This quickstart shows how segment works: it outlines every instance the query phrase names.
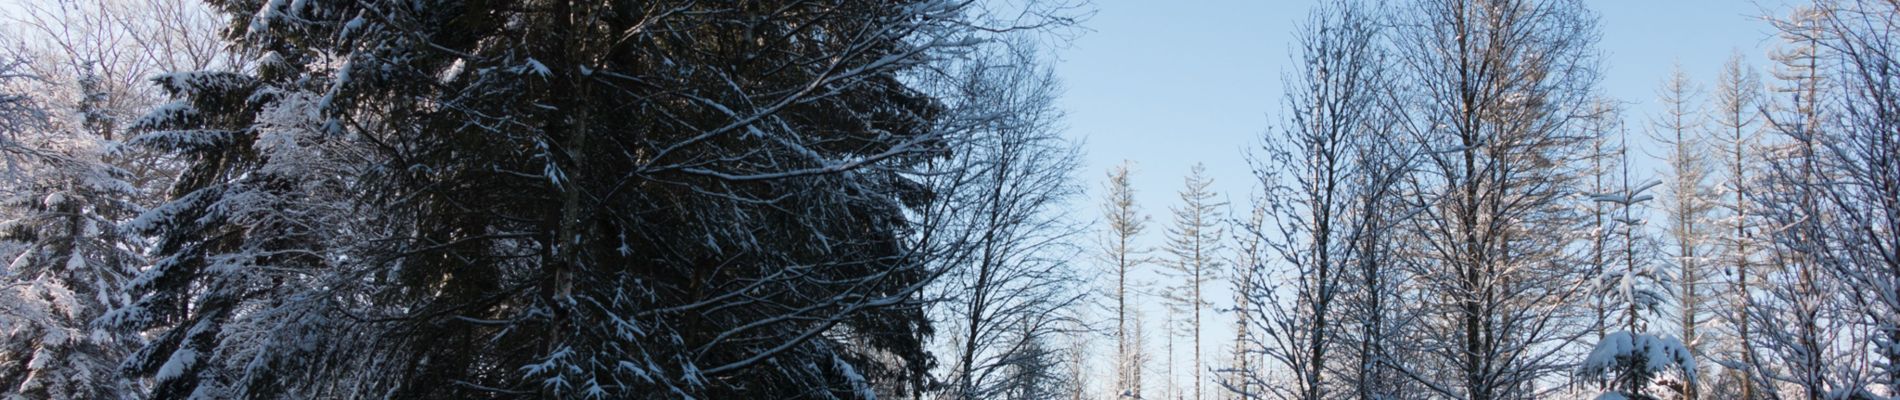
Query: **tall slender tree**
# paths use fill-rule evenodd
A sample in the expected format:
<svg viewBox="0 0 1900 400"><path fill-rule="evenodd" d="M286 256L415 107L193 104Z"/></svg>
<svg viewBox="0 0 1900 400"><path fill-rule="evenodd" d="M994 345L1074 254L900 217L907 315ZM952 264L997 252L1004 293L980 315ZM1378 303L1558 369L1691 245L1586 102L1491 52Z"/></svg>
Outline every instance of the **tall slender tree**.
<svg viewBox="0 0 1900 400"><path fill-rule="evenodd" d="M1204 369L1202 338L1202 312L1212 305L1205 290L1207 285L1215 279L1223 262L1220 258L1224 241L1224 225L1221 210L1225 204L1217 200L1216 195L1211 189L1213 180L1206 176L1204 165L1196 164L1191 169L1179 194L1181 203L1172 208L1173 222L1169 228L1166 249L1170 256L1165 265L1176 282L1163 293L1171 309L1186 318L1184 333L1191 336L1190 363L1192 381L1192 399L1203 399Z"/></svg>
<svg viewBox="0 0 1900 400"><path fill-rule="evenodd" d="M1717 203L1707 181L1711 172L1700 88L1677 66L1658 92L1663 115L1653 118L1651 136L1666 148L1663 160L1668 166L1664 188L1664 213L1669 222L1665 230L1669 243L1668 259L1674 267L1677 336L1686 345L1691 358L1702 359L1704 355L1706 325L1710 292L1707 288L1714 274L1709 272L1712 261L1712 214ZM1700 398L1700 388L1689 384L1682 396L1691 400Z"/></svg>
<svg viewBox="0 0 1900 400"><path fill-rule="evenodd" d="M1590 195L1614 192L1612 188L1620 185L1621 170L1619 166L1621 137L1621 109L1608 100L1599 98L1593 101L1590 107L1587 142L1589 147L1585 155L1589 164L1583 173L1588 181L1585 193ZM1610 202L1590 201L1585 204L1588 209L1585 224L1589 237L1588 251L1585 262L1589 267L1589 277L1606 277L1613 269L1613 241L1615 234L1613 215ZM1597 296L1588 302L1595 314L1593 323L1596 339L1601 340L1607 337L1610 326L1611 299L1607 296Z"/></svg>
<svg viewBox="0 0 1900 400"><path fill-rule="evenodd" d="M1651 190L1663 183L1655 180L1637 181L1632 172L1627 131L1621 131L1617 148L1617 169L1621 175L1615 190L1594 195L1592 200L1610 205L1611 223L1608 227L1611 231L1610 266L1599 279L1600 291L1613 301L1611 324L1622 331L1637 334L1648 333L1652 316L1658 315L1669 298L1668 286L1673 276L1658 263L1660 244L1651 236L1648 227L1649 203L1655 199Z"/></svg>
<svg viewBox="0 0 1900 400"><path fill-rule="evenodd" d="M1720 144L1717 149L1723 171L1721 189L1725 192L1721 206L1725 216L1720 225L1723 231L1720 242L1723 269L1730 282L1727 298L1727 309L1721 313L1732 331L1728 356L1737 361L1723 365L1738 375L1739 388L1736 394L1742 400L1755 400L1760 386L1754 376L1753 366L1758 365L1748 311L1751 307L1763 264L1756 261L1758 249L1757 228L1752 222L1756 213L1750 199L1755 184L1756 165L1761 161L1757 153L1762 95L1760 77L1754 69L1747 65L1739 53L1729 59L1717 81L1713 106L1714 121L1722 130L1715 136Z"/></svg>
<svg viewBox="0 0 1900 400"><path fill-rule="evenodd" d="M1150 366L1154 354L1148 350L1150 336L1147 327L1146 314L1140 307L1131 310L1128 335L1128 348L1130 352L1130 358L1127 362L1132 379L1139 383L1143 381L1145 376L1151 371ZM1137 300L1141 299L1141 294L1137 292L1130 296ZM1145 396L1131 397L1124 395L1117 397L1138 398L1149 398ZM1135 304L1142 304L1139 300Z"/></svg>
<svg viewBox="0 0 1900 400"><path fill-rule="evenodd" d="M1608 332L1598 339L1579 366L1578 374L1598 384L1605 394L1620 398L1647 399L1663 397L1682 397L1693 393L1699 381L1694 356L1681 341L1669 335L1652 332L1650 321L1663 316L1663 305L1668 300L1670 277L1667 269L1655 262L1661 258L1656 249L1662 246L1648 235L1646 217L1638 215L1638 209L1648 213L1644 206L1655 198L1647 192L1663 182L1653 180L1637 184L1632 176L1627 132L1622 132L1618 149L1618 168L1622 175L1618 190L1593 196L1595 201L1609 204L1613 215L1611 228L1616 238L1613 255L1621 264L1607 270L1601 280L1605 293L1620 306L1620 329ZM1676 393L1670 396L1659 392L1662 388Z"/></svg>
<svg viewBox="0 0 1900 400"><path fill-rule="evenodd" d="M1130 273L1143 263L1147 251L1136 243L1148 221L1135 202L1135 191L1132 181L1132 162L1125 161L1108 171L1104 195L1101 205L1107 237L1104 241L1102 259L1113 266L1115 275L1114 294L1116 305L1116 344L1114 392L1118 398L1143 398L1140 362L1140 347L1130 339L1135 335L1130 326L1130 300L1133 295L1129 285Z"/></svg>
<svg viewBox="0 0 1900 400"><path fill-rule="evenodd" d="M1236 247L1229 262L1234 272L1229 276L1232 284L1234 323L1233 348L1229 350L1228 365L1220 377L1222 386L1235 399L1250 399L1262 396L1265 390L1257 376L1257 368L1263 367L1259 360L1262 347L1251 320L1254 308L1250 306L1254 298L1246 289L1260 279L1256 274L1262 268L1264 251L1266 245L1261 235L1252 234L1266 222L1266 210L1260 201L1256 200L1247 219L1239 221L1234 225L1242 228L1234 232Z"/></svg>

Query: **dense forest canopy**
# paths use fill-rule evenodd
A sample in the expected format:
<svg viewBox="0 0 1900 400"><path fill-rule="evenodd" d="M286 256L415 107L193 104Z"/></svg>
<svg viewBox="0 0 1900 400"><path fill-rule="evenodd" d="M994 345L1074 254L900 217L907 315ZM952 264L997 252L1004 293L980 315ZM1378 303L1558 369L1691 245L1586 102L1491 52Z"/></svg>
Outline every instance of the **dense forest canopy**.
<svg viewBox="0 0 1900 400"><path fill-rule="evenodd" d="M1881 0L1814 0L1763 19L1776 34L1768 66L1738 56L1709 78L1679 71L1656 85L1657 101L1641 109L1605 94L1601 16L1584 0L1318 0L1294 31L1279 101L1253 106L1274 116L1242 157L1253 193L1223 193L1201 163L1176 185L1144 187L1137 154L1105 171L1088 171L1080 132L1068 132L1058 62L1099 5L1056 0L492 1L22 0L0 5L0 313L0 394L9 399L442 398L860 399L1900 399L1900 3ZM1179 194L1172 204L1143 204L1142 191Z"/></svg>

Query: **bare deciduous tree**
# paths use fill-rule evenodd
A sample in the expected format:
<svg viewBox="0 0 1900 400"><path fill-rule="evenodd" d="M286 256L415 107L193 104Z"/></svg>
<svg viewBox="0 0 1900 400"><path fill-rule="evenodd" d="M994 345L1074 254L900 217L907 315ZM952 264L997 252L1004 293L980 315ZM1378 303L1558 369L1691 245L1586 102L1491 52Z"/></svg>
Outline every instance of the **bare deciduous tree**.
<svg viewBox="0 0 1900 400"><path fill-rule="evenodd" d="M1430 0L1407 4L1410 17L1400 23L1398 54L1409 90L1406 127L1425 152L1405 186L1417 215L1408 226L1416 240L1405 245L1407 255L1416 261L1412 269L1423 296L1417 301L1425 310L1417 343L1425 347L1420 360L1408 360L1407 375L1442 397L1481 400L1544 396L1553 388L1537 383L1562 372L1567 347L1585 332L1577 302L1585 292L1570 252L1578 236L1572 206L1574 169L1570 163L1582 151L1579 131L1596 82L1596 19L1578 1Z"/></svg>
<svg viewBox="0 0 1900 400"><path fill-rule="evenodd" d="M936 289L944 300L934 312L957 341L948 352L956 361L948 376L954 389L944 392L948 398L971 399L1008 398L1048 398L1078 383L1057 372L1067 361L1067 356L1055 348L1059 337L1081 334L1082 282L1071 260L1080 253L1071 242L1080 230L1061 209L1080 191L1070 182L1077 163L1078 151L1061 138L1057 123L1061 114L1054 107L1058 84L1051 71L1034 56L1035 47L1019 41L1016 49L1002 54L978 58L965 68L963 91L970 98L958 104L964 113L1004 116L975 130L957 157L962 166L951 175L954 184L938 191L957 206L971 253L942 276Z"/></svg>
<svg viewBox="0 0 1900 400"><path fill-rule="evenodd" d="M1315 10L1300 38L1298 70L1289 76L1283 123L1268 136L1254 172L1266 190L1258 200L1264 220L1246 228L1262 242L1260 262L1243 268L1249 278L1242 287L1250 313L1242 320L1261 333L1254 340L1263 357L1289 373L1289 381L1274 381L1258 371L1246 371L1237 387L1260 388L1263 393L1237 390L1242 396L1308 400L1375 395L1368 376L1377 364L1346 362L1352 358L1378 357L1357 343L1348 343L1347 331L1380 335L1377 321L1353 319L1378 315L1348 314L1345 303L1353 291L1379 292L1380 283L1355 279L1359 267L1380 262L1372 237L1389 235L1379 213L1403 167L1393 167L1381 142L1389 134L1387 63L1378 20L1358 1L1331 2ZM1369 279L1384 279L1374 270Z"/></svg>

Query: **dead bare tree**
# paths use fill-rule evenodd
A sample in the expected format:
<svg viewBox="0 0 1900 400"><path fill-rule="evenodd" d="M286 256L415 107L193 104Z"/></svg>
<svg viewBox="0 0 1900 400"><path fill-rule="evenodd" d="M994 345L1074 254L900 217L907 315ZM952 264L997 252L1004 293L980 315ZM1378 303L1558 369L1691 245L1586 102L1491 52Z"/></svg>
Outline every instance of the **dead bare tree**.
<svg viewBox="0 0 1900 400"><path fill-rule="evenodd" d="M1171 257L1163 264L1171 278L1177 280L1163 291L1162 296L1171 310L1187 318L1183 331L1192 337L1191 348L1192 399L1203 399L1204 370L1208 367L1203 361L1203 350L1201 334L1203 311L1212 305L1204 289L1218 274L1223 263L1220 256L1224 241L1224 221L1219 211L1226 205L1216 199L1216 194L1211 190L1212 180L1206 176L1204 165L1196 164L1185 179L1183 189L1179 192L1181 203L1173 209L1173 223L1168 229L1166 250Z"/></svg>
<svg viewBox="0 0 1900 400"><path fill-rule="evenodd" d="M1132 162L1125 162L1109 170L1101 206L1107 237L1103 242L1101 259L1113 265L1115 276L1114 296L1116 304L1116 345L1114 391L1116 398L1143 398L1142 372L1141 363L1143 350L1132 338L1139 333L1130 331L1130 300L1135 294L1129 290L1129 274L1145 262L1147 250L1138 246L1136 241L1146 227L1148 218L1141 213L1135 201L1135 189L1132 183Z"/></svg>

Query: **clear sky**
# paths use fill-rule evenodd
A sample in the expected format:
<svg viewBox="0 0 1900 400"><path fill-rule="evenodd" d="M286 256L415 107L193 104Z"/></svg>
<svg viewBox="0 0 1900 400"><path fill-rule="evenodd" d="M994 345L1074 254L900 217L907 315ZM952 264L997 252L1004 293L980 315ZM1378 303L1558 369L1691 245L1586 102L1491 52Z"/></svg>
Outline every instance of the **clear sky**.
<svg viewBox="0 0 1900 400"><path fill-rule="evenodd" d="M1306 0L1096 0L1094 16L1083 23L1090 30L1058 52L1057 71L1067 90L1060 102L1067 114L1068 135L1084 141L1085 163L1079 175L1090 195L1076 204L1075 216L1100 216L1097 199L1106 169L1123 160L1135 161L1138 201L1152 219L1145 242L1159 245L1183 178L1193 163L1205 163L1218 189L1238 211L1246 209L1254 183L1242 151L1256 144L1281 106L1281 75L1289 71L1293 33L1316 1ZM1706 90L1730 55L1738 51L1764 72L1768 66L1764 55L1776 42L1764 15L1780 15L1788 6L1781 0L1590 0L1585 3L1600 17L1603 93L1626 103L1631 132L1645 125L1654 108L1657 87L1677 63ZM1208 363L1222 359L1233 331L1226 316L1211 316L1215 321L1204 328ZM1217 291L1217 308L1230 306L1224 282ZM1149 320L1160 322L1162 310L1148 310ZM1642 147L1642 135L1632 135L1632 147ZM1640 167L1657 165L1654 161L1638 160Z"/></svg>

